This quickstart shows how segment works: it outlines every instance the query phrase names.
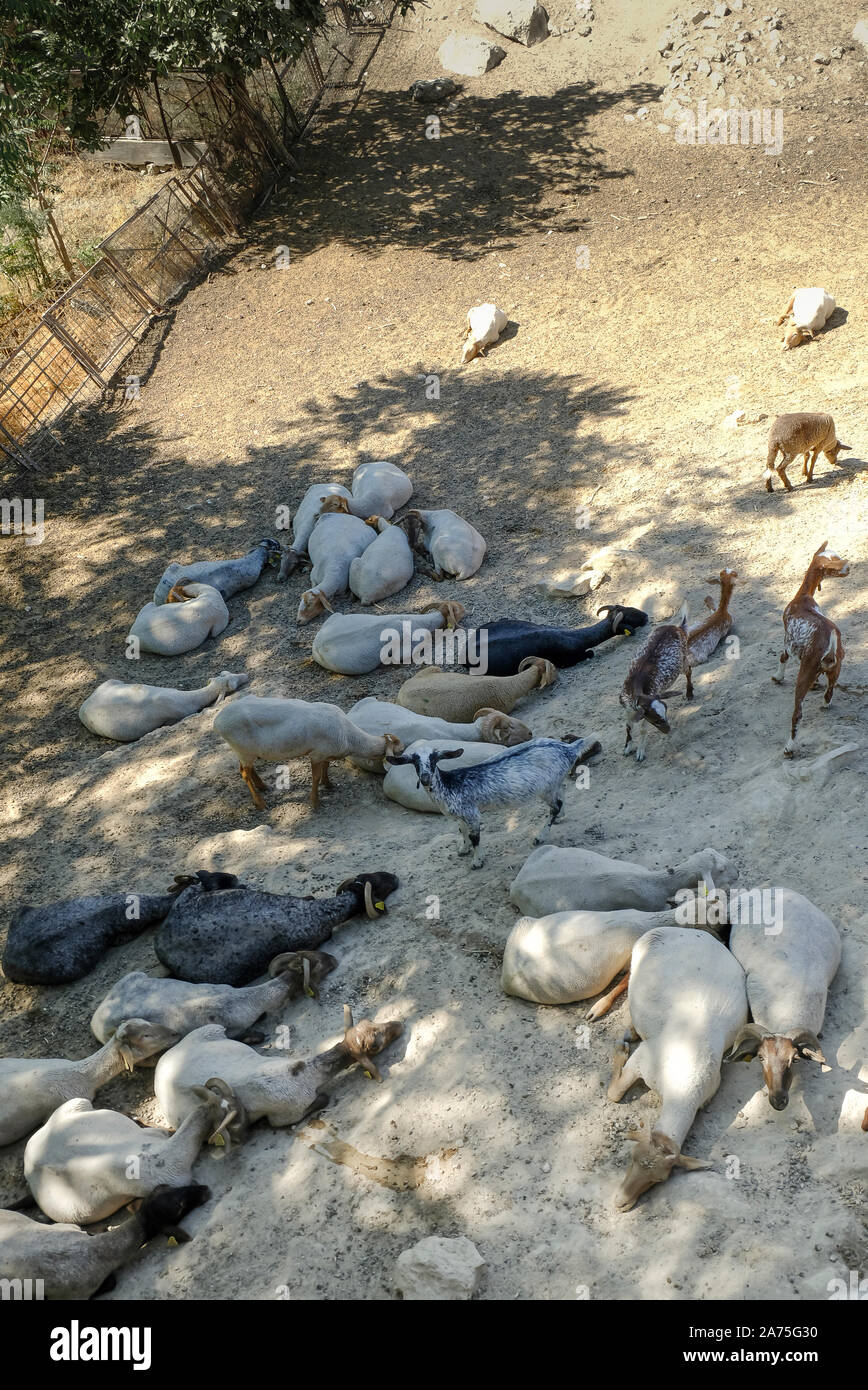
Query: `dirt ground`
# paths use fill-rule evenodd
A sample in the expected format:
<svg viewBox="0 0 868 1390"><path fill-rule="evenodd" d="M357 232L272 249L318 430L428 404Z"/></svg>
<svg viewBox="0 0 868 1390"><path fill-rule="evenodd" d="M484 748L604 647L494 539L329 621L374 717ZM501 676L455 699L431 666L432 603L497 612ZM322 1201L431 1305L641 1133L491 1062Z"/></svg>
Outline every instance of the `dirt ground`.
<svg viewBox="0 0 868 1390"><path fill-rule="evenodd" d="M301 1056L337 1035L344 1000L369 1017L403 1019L405 1034L384 1058L382 1087L349 1072L320 1120L292 1132L258 1130L228 1159L205 1154L196 1168L214 1198L186 1221L195 1240L176 1250L158 1242L120 1274L114 1298L390 1298L396 1256L426 1234L469 1236L487 1261L483 1299L825 1299L830 1278L866 1268L866 1143L858 1125L868 1097L868 824L863 813L868 642L862 623L868 554L864 132L867 56L854 50L835 69L811 63L817 49L849 41L859 6L787 5L783 33L794 57L774 89L759 68L744 96L784 109L784 149L679 145L659 97L667 75L654 46L673 6L598 4L593 33L519 49L440 111L440 139L426 138L426 109L407 99L409 81L440 74L435 51L451 27L471 28L468 3L409 17L385 38L361 92L330 106L300 151L301 169L269 202L240 246L182 299L123 370L142 375L141 397L80 412L44 458L35 493L45 499L45 543L4 537L4 924L15 906L105 889L160 890L180 871L222 867L266 889L321 894L359 870L391 869L402 881L385 920L350 922L330 946L341 961L321 995L281 1015ZM361 460L391 458L414 479L414 506L450 506L477 524L490 546L482 570L462 585L419 579L385 607L400 610L455 596L476 626L504 615L579 626L601 602L623 601L665 618L686 598L698 619L711 573L734 566L738 660L716 657L697 673L695 703L672 702L673 732L640 766L623 758L619 688L641 638L616 639L516 711L539 735L596 731L605 749L585 791L573 791L551 839L662 867L710 844L736 861L742 887L785 886L801 891L835 919L845 946L822 1034L830 1071L804 1065L785 1112L770 1110L757 1064L732 1066L684 1146L714 1168L675 1176L625 1216L611 1206L636 1121L652 1122L659 1100L639 1088L618 1107L604 1099L613 1045L624 1029L625 1003L582 1036L586 1006L541 1009L501 994L499 953L516 916L507 896L539 820L531 809L487 817L485 869L471 873L450 828L387 802L377 779L340 763L322 810L309 812L307 770L257 813L208 712L121 748L94 739L76 719L79 703L108 676L193 687L223 669L250 672L252 692L353 703L367 693L393 699L406 672L343 679L306 662L315 629L295 625L301 577L280 588L270 576L232 601L225 634L183 658L124 661L124 636L169 560L242 554L313 481L346 480ZM781 612L823 540L851 561L852 576L824 587L821 601L845 635L844 683L827 712L809 695L795 760L783 759L793 692L770 684L781 646ZM148 932L67 989L1 988L0 1053L84 1056L92 1010L121 973L157 966ZM798 409L831 411L851 451L790 493L763 490L766 433L775 414ZM782 355L775 320L796 284L826 286L841 306L818 341ZM512 324L487 357L460 369L458 336L468 307L494 299ZM573 568L606 548L612 578L590 599L551 600L535 587L545 574ZM146 1071L107 1086L99 1100L159 1123ZM0 1154L3 1201L24 1197L21 1143ZM7 496L34 495L33 479L8 476ZM858 747L829 766L815 760L849 742ZM748 422L734 430L722 422L740 408Z"/></svg>

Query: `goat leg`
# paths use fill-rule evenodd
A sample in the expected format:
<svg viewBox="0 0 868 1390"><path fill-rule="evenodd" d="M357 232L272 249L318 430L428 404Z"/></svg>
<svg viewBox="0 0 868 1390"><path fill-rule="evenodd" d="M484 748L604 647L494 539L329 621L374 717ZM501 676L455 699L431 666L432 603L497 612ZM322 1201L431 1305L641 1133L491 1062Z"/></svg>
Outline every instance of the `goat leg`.
<svg viewBox="0 0 868 1390"><path fill-rule="evenodd" d="M630 975L629 969L621 981L595 1003L588 1012L586 1016L589 1020L597 1020L605 1015L616 1001L624 992L628 988ZM627 1051L624 1052L624 1060L626 1060Z"/></svg>
<svg viewBox="0 0 868 1390"><path fill-rule="evenodd" d="M784 754L788 757L792 757L795 750L796 735L802 716L802 710L804 698L813 684L819 669L812 663L803 663L800 668L796 683L794 705L791 727L791 735L785 747Z"/></svg>
<svg viewBox="0 0 868 1390"><path fill-rule="evenodd" d="M789 658L789 653L785 650L780 655L780 666L779 668L780 674L777 676L772 675L771 680L778 685L784 685L785 665Z"/></svg>
<svg viewBox="0 0 868 1390"><path fill-rule="evenodd" d="M642 1043L628 1059L626 1055L627 1048L623 1040L615 1052L613 1060L613 1072L607 1092L608 1099L617 1102L622 1100L627 1091L638 1081L642 1079L641 1071L642 1063L643 1044Z"/></svg>
<svg viewBox="0 0 868 1390"><path fill-rule="evenodd" d="M246 767L241 765L241 776L250 791L255 807L260 810L265 809L265 802L261 794L260 787L256 785L260 780L252 767Z"/></svg>

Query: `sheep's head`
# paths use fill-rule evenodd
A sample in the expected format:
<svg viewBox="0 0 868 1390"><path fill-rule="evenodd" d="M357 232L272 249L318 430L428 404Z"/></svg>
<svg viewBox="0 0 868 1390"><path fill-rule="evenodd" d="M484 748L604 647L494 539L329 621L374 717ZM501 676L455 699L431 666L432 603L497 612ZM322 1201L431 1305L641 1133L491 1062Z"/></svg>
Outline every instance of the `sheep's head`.
<svg viewBox="0 0 868 1390"><path fill-rule="evenodd" d="M398 1021L390 1021L377 1025L367 1018L354 1025L352 1011L349 1005L344 1005L344 1045L352 1059L360 1064L373 1080L382 1081L381 1073L371 1059L403 1033L403 1024Z"/></svg>
<svg viewBox="0 0 868 1390"><path fill-rule="evenodd" d="M375 514L365 518L365 524L378 532L385 529L390 524Z"/></svg>
<svg viewBox="0 0 868 1390"><path fill-rule="evenodd" d="M307 557L291 548L285 550L281 546L277 582L282 583L298 568L305 564Z"/></svg>
<svg viewBox="0 0 868 1390"><path fill-rule="evenodd" d="M319 516L335 513L340 513L349 514L350 510L348 498L338 494L330 494L320 498Z"/></svg>
<svg viewBox="0 0 868 1390"><path fill-rule="evenodd" d="M517 671L522 672L527 669L535 668L539 674L536 684L540 689L557 682L557 670L553 663L546 659L535 656L529 656L521 661Z"/></svg>
<svg viewBox="0 0 868 1390"><path fill-rule="evenodd" d="M189 1212L211 1199L211 1190L202 1184L190 1184L184 1187L158 1186L142 1202L136 1214L141 1227L143 1243L152 1239L155 1235L163 1233L174 1238L178 1244L189 1242L190 1236L177 1225Z"/></svg>
<svg viewBox="0 0 868 1390"><path fill-rule="evenodd" d="M603 616L610 619L613 635L631 635L638 628L648 624L649 616L645 611L620 605L604 605L596 611L597 616Z"/></svg>
<svg viewBox="0 0 868 1390"><path fill-rule="evenodd" d="M460 602L453 600L429 603L421 611L425 613L433 611L439 611L443 617L445 629L456 629L462 622L466 615L466 610Z"/></svg>
<svg viewBox="0 0 868 1390"><path fill-rule="evenodd" d="M387 732L383 734L384 746L384 758L398 755L402 753L404 749L404 743L395 735Z"/></svg>
<svg viewBox="0 0 868 1390"><path fill-rule="evenodd" d="M138 1018L123 1021L115 1032L113 1040L119 1054L128 1070L132 1071L134 1066L173 1046L179 1039L179 1034L159 1024Z"/></svg>
<svg viewBox="0 0 868 1390"><path fill-rule="evenodd" d="M364 910L371 920L386 913L385 899L399 887L399 880L395 875L385 871L379 871L374 873L362 874L341 883L336 890L336 895L346 892L354 892L358 899L358 910Z"/></svg>
<svg viewBox="0 0 868 1390"><path fill-rule="evenodd" d="M480 708L474 715L474 722L480 721L480 741L510 747L529 741L533 736L531 730L520 721L491 708Z"/></svg>
<svg viewBox="0 0 868 1390"><path fill-rule="evenodd" d="M304 592L301 597L297 613L297 620L299 624L305 624L322 615L323 612L333 613L334 610L326 596L319 589L312 589Z"/></svg>
<svg viewBox="0 0 868 1390"><path fill-rule="evenodd" d="M423 521L418 510L411 508L396 524L405 530L410 548L417 552L425 552L426 548L424 542L425 529Z"/></svg>
<svg viewBox="0 0 868 1390"><path fill-rule="evenodd" d="M231 1087L220 1078L210 1078L204 1086L191 1086L191 1093L205 1105L209 1107L215 1127L209 1136L207 1143L225 1147L228 1151L234 1144L242 1143L250 1123L245 1108Z"/></svg>
<svg viewBox="0 0 868 1390"><path fill-rule="evenodd" d="M792 1078L792 1066L799 1058L811 1060L826 1065L820 1042L810 1030L804 1029L790 1037L772 1034L754 1023L744 1026L738 1034L728 1055L729 1060L756 1055L760 1060L771 1106L779 1111L787 1107Z"/></svg>
<svg viewBox="0 0 868 1390"><path fill-rule="evenodd" d="M677 1144L663 1132L655 1131L649 1135L641 1130L634 1130L625 1136L628 1141L634 1142L636 1146L631 1157L630 1165L615 1198L615 1207L621 1211L629 1211L647 1190L654 1185L667 1181L676 1166L688 1170L704 1170L712 1167L710 1163L690 1158L682 1154Z"/></svg>
<svg viewBox="0 0 868 1390"><path fill-rule="evenodd" d="M326 953L312 950L302 950L295 952L285 952L275 957L269 964L268 975L272 978L280 977L284 979L293 997L304 994L316 999L319 994L319 986L327 975L336 968L338 962L334 957Z"/></svg>
<svg viewBox="0 0 868 1390"><path fill-rule="evenodd" d="M824 451L824 455L830 463L837 463L838 454L842 451L851 451L852 447L836 439L836 441L832 448Z"/></svg>
<svg viewBox="0 0 868 1390"><path fill-rule="evenodd" d="M782 350L788 350L796 347L803 342L814 338L814 334L813 330L803 327L793 327L785 333L783 340Z"/></svg>
<svg viewBox="0 0 868 1390"><path fill-rule="evenodd" d="M278 565L284 552L280 543L272 538L263 538L259 543L259 547L264 548L265 553L264 560L266 565Z"/></svg>
<svg viewBox="0 0 868 1390"><path fill-rule="evenodd" d="M212 685L217 685L218 693L215 704L220 704L227 694L235 692L249 683L249 676L245 673L234 673L227 671L222 671L208 683Z"/></svg>
<svg viewBox="0 0 868 1390"><path fill-rule="evenodd" d="M192 582L188 577L183 579L178 580L169 591L166 598L167 604L184 602L196 597L184 587Z"/></svg>

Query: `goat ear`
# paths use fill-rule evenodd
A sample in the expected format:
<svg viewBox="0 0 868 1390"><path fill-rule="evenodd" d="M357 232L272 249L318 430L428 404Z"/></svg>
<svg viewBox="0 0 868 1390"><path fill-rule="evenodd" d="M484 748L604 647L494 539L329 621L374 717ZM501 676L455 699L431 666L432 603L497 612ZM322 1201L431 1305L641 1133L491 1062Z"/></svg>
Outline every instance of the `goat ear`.
<svg viewBox="0 0 868 1390"><path fill-rule="evenodd" d="M792 1041L801 1058L817 1062L823 1065L827 1065L819 1041L813 1033L806 1029L792 1037Z"/></svg>
<svg viewBox="0 0 868 1390"><path fill-rule="evenodd" d="M412 758L407 756L399 755L386 755L384 761L392 765L407 765L412 763Z"/></svg>
<svg viewBox="0 0 868 1390"><path fill-rule="evenodd" d="M449 759L454 759L461 756L464 752L464 747L452 750L448 750L432 754L432 761L438 761Z"/></svg>
<svg viewBox="0 0 868 1390"><path fill-rule="evenodd" d="M713 1167L712 1162L698 1160L679 1153L674 1160L674 1165L687 1170L707 1170Z"/></svg>
<svg viewBox="0 0 868 1390"><path fill-rule="evenodd" d="M841 451L841 450L852 451L852 446L847 445L839 440L836 440L836 445L838 450Z"/></svg>

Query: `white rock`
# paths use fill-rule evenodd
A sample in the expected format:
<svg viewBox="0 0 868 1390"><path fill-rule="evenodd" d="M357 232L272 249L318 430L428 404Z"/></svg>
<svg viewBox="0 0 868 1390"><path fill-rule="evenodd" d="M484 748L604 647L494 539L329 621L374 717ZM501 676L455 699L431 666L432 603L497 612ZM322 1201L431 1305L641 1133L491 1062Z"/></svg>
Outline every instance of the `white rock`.
<svg viewBox="0 0 868 1390"><path fill-rule="evenodd" d="M407 1301L445 1301L470 1299L478 1287L485 1262L473 1243L464 1237L451 1238L427 1237L402 1253L396 1262L395 1287Z"/></svg>
<svg viewBox="0 0 868 1390"><path fill-rule="evenodd" d="M438 56L442 67L446 70L461 76L481 76L502 62L506 55L503 49L483 38L475 35L460 34L453 31L438 49Z"/></svg>
<svg viewBox="0 0 868 1390"><path fill-rule="evenodd" d="M510 39L528 46L541 42L548 36L548 14L535 0L476 0L472 18Z"/></svg>
<svg viewBox="0 0 868 1390"><path fill-rule="evenodd" d="M734 411L724 419L723 423L724 427L732 428L736 428L745 423L746 413L743 409Z"/></svg>

